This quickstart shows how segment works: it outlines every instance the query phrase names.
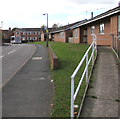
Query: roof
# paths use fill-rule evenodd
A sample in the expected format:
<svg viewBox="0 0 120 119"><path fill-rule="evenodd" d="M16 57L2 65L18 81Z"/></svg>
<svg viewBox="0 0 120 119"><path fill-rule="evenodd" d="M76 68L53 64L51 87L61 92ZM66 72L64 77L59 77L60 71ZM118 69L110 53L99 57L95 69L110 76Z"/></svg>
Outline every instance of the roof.
<svg viewBox="0 0 120 119"><path fill-rule="evenodd" d="M120 13L120 6L118 7L117 7L113 9L111 9L97 16L92 18L93 19L90 19L85 22L78 24L75 25L70 28L72 29L85 25L93 22L107 17L113 15L117 13Z"/></svg>
<svg viewBox="0 0 120 119"><path fill-rule="evenodd" d="M76 24L79 24L84 22L88 20L86 19L81 21L80 21L70 24L63 26L54 30L55 31L49 32L54 34L55 33L57 33L62 32L68 30L73 26Z"/></svg>
<svg viewBox="0 0 120 119"><path fill-rule="evenodd" d="M42 29L40 28L18 28L19 30L26 31L40 31Z"/></svg>
<svg viewBox="0 0 120 119"><path fill-rule="evenodd" d="M44 29L40 28L18 28L14 31L18 30L23 32L24 30L24 32L28 31L28 32L32 31L32 32L36 31L40 31L40 32ZM55 28L49 28L49 32L51 32L55 30Z"/></svg>
<svg viewBox="0 0 120 119"><path fill-rule="evenodd" d="M74 29L79 27L93 22L107 17L113 15L117 13L120 13L120 6L117 7L112 9L111 9L101 14L96 16L91 19L87 20L87 19L77 22L73 23L69 25L64 26L59 29L56 30L50 33L54 33L52 34L62 32L70 29Z"/></svg>

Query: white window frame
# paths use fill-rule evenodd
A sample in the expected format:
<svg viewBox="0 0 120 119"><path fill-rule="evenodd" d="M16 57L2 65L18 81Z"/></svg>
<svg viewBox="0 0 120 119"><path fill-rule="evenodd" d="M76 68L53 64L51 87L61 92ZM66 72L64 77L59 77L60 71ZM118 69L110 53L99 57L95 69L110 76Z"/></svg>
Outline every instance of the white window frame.
<svg viewBox="0 0 120 119"><path fill-rule="evenodd" d="M37 40L37 37L33 37L33 40Z"/></svg>
<svg viewBox="0 0 120 119"><path fill-rule="evenodd" d="M34 32L34 35L38 34L36 33L38 32Z"/></svg>
<svg viewBox="0 0 120 119"><path fill-rule="evenodd" d="M118 32L120 32L120 14L118 17Z"/></svg>
<svg viewBox="0 0 120 119"><path fill-rule="evenodd" d="M27 40L31 40L31 37L27 37Z"/></svg>
<svg viewBox="0 0 120 119"><path fill-rule="evenodd" d="M95 26L92 26L91 29L91 34L95 33Z"/></svg>
<svg viewBox="0 0 120 119"><path fill-rule="evenodd" d="M26 35L26 32L23 32L23 35Z"/></svg>
<svg viewBox="0 0 120 119"><path fill-rule="evenodd" d="M58 33L58 38L60 38L60 33Z"/></svg>
<svg viewBox="0 0 120 119"><path fill-rule="evenodd" d="M61 38L64 38L65 36L64 32L59 33L61 34Z"/></svg>
<svg viewBox="0 0 120 119"><path fill-rule="evenodd" d="M102 23L100 25L100 34L104 34L105 29L105 25L106 24Z"/></svg>
<svg viewBox="0 0 120 119"><path fill-rule="evenodd" d="M16 34L20 34L20 32L16 32Z"/></svg>
<svg viewBox="0 0 120 119"><path fill-rule="evenodd" d="M31 35L31 32L27 32L28 35Z"/></svg>
<svg viewBox="0 0 120 119"><path fill-rule="evenodd" d="M76 29L75 28L74 33L75 38L78 38L78 29Z"/></svg>

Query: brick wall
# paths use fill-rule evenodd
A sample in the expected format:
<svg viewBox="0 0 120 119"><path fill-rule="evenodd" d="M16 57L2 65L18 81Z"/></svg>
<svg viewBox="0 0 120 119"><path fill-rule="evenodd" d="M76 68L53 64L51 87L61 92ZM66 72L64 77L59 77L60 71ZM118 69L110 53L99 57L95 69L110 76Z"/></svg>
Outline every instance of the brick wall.
<svg viewBox="0 0 120 119"><path fill-rule="evenodd" d="M46 41L45 37L43 36L46 34L42 33L41 36L41 41Z"/></svg>
<svg viewBox="0 0 120 119"><path fill-rule="evenodd" d="M95 34L97 34L97 44L100 45L112 45L113 39L112 35L109 34L119 35L118 34L118 16L116 15L111 16L110 18L106 18L101 20L97 22L95 22L88 26L88 44L91 44L92 40L91 33L91 28L94 24L95 28ZM103 23L104 23L105 31L104 29L104 34L100 34L100 24Z"/></svg>
<svg viewBox="0 0 120 119"><path fill-rule="evenodd" d="M118 38L115 36L118 36L118 17L119 16L115 15L111 17L111 31L114 35L113 43L112 46L118 54L120 58L120 42Z"/></svg>
<svg viewBox="0 0 120 119"><path fill-rule="evenodd" d="M91 33L92 35L91 27L94 26L95 26L94 34L95 33L97 37L97 44L100 45L112 45L112 36L110 35L111 31L110 29L111 29L110 19L108 18L106 19L95 22L92 24L88 26L88 36L87 34L88 38L88 44L91 44L92 42L92 38ZM100 33L100 24L104 24L104 33L102 33L104 34Z"/></svg>
<svg viewBox="0 0 120 119"><path fill-rule="evenodd" d="M115 15L111 17L111 33L116 34L114 35L118 35L118 17L119 16Z"/></svg>
<svg viewBox="0 0 120 119"><path fill-rule="evenodd" d="M54 35L54 41L59 42L67 42L66 33L67 32L60 32L55 34Z"/></svg>

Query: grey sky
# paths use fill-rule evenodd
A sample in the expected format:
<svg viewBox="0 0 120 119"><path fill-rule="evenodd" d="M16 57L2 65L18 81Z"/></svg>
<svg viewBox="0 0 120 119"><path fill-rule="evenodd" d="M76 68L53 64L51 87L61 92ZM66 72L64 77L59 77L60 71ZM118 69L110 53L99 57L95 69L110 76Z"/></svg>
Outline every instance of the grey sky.
<svg viewBox="0 0 120 119"><path fill-rule="evenodd" d="M78 21L82 20L83 19L90 18L90 12L94 11L94 15L96 14L100 14L100 13L112 8L117 7L118 3L119 0L59 0L61 1L55 0L1 0L0 15L1 15L0 20L1 21L3 21L3 29L7 29L10 27L41 27L41 25L46 24L46 16L41 15L44 13L48 13L49 15L49 27L51 27L54 23L58 23L64 25Z"/></svg>

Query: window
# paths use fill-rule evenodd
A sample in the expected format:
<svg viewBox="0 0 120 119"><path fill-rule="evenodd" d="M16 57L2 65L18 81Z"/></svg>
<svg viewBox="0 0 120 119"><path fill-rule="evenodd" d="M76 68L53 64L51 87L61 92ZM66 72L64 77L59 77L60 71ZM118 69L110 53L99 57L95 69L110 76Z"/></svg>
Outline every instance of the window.
<svg viewBox="0 0 120 119"><path fill-rule="evenodd" d="M27 32L28 35L32 34L30 33L32 32Z"/></svg>
<svg viewBox="0 0 120 119"><path fill-rule="evenodd" d="M34 37L33 40L37 40L37 37Z"/></svg>
<svg viewBox="0 0 120 119"><path fill-rule="evenodd" d="M60 33L58 33L58 38L60 38Z"/></svg>
<svg viewBox="0 0 120 119"><path fill-rule="evenodd" d="M31 40L31 37L27 37L27 40Z"/></svg>
<svg viewBox="0 0 120 119"><path fill-rule="evenodd" d="M42 33L38 32L39 35Z"/></svg>
<svg viewBox="0 0 120 119"><path fill-rule="evenodd" d="M21 34L18 32L16 32L16 34Z"/></svg>
<svg viewBox="0 0 120 119"><path fill-rule="evenodd" d="M105 30L104 25L103 23L101 24L100 25L100 33L103 34L104 34L104 28Z"/></svg>
<svg viewBox="0 0 120 119"><path fill-rule="evenodd" d="M38 32L34 32L35 36L37 33Z"/></svg>
<svg viewBox="0 0 120 119"><path fill-rule="evenodd" d="M95 26L92 26L91 29L91 34L95 33Z"/></svg>
<svg viewBox="0 0 120 119"><path fill-rule="evenodd" d="M75 38L78 38L78 29L76 29L75 28L74 33Z"/></svg>
<svg viewBox="0 0 120 119"><path fill-rule="evenodd" d="M26 35L26 32L23 32L23 35Z"/></svg>
<svg viewBox="0 0 120 119"><path fill-rule="evenodd" d="M64 32L61 32L61 38L64 38Z"/></svg>

